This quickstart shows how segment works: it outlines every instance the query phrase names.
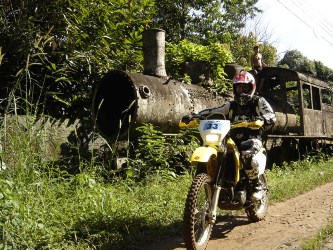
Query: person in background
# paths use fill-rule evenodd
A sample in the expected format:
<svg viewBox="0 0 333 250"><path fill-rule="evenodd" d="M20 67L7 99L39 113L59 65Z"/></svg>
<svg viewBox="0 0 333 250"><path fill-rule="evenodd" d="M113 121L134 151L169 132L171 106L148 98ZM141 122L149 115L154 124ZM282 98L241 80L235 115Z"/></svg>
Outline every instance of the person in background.
<svg viewBox="0 0 333 250"><path fill-rule="evenodd" d="M262 91L261 90L262 85L261 76L260 72L261 73L263 68L268 66L264 61L261 53L260 52L259 47L257 44L253 49L254 53L251 57L251 65L253 74L257 81L257 82L259 85L257 89L258 92Z"/></svg>
<svg viewBox="0 0 333 250"><path fill-rule="evenodd" d="M262 71L263 67L267 67L267 65L263 60L262 54L260 53L259 46L255 45L253 49L254 53L251 57L251 66L254 73L254 75L256 75Z"/></svg>

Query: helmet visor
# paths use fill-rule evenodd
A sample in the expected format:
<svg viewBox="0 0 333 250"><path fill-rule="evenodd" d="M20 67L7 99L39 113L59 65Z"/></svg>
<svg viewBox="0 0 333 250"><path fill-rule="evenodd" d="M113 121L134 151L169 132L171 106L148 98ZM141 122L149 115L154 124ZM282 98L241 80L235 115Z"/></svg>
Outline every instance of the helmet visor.
<svg viewBox="0 0 333 250"><path fill-rule="evenodd" d="M234 88L234 92L237 94L249 94L251 92L251 88L249 84L245 83L238 83L240 84L235 84Z"/></svg>

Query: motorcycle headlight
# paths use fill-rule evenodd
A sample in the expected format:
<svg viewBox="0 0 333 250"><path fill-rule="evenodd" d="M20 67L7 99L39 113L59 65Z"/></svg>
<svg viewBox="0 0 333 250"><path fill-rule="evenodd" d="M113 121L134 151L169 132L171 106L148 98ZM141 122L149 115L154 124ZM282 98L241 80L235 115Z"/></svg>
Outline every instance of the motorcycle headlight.
<svg viewBox="0 0 333 250"><path fill-rule="evenodd" d="M218 134L207 134L205 137L205 141L208 142L218 142L220 137L220 135Z"/></svg>

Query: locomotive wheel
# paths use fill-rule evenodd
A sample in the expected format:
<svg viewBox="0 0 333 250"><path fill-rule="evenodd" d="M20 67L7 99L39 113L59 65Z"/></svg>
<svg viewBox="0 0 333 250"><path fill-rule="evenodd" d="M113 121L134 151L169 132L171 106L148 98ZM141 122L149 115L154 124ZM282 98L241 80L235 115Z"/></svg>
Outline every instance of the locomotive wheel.
<svg viewBox="0 0 333 250"><path fill-rule="evenodd" d="M209 218L211 209L212 201L212 193L211 178L207 174L203 173L196 176L192 183L186 200L183 218L184 230L184 239L187 250L202 250L206 249L212 230L213 224Z"/></svg>
<svg viewBox="0 0 333 250"><path fill-rule="evenodd" d="M263 174L259 176L259 179L263 188L264 192L263 196L261 200L255 202L245 209L245 210L250 221L255 222L257 222L261 220L265 217L267 210L269 201L269 197L267 179L265 175L266 174Z"/></svg>

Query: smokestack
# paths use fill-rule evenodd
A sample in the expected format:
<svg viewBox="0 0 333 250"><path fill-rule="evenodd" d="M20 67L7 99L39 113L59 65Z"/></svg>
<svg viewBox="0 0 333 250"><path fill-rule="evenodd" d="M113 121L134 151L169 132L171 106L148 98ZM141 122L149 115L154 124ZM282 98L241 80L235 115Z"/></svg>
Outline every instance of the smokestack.
<svg viewBox="0 0 333 250"><path fill-rule="evenodd" d="M165 66L165 30L155 28L144 31L142 36L143 42L143 48L144 66L144 70L143 74L150 75L161 77L167 77Z"/></svg>

